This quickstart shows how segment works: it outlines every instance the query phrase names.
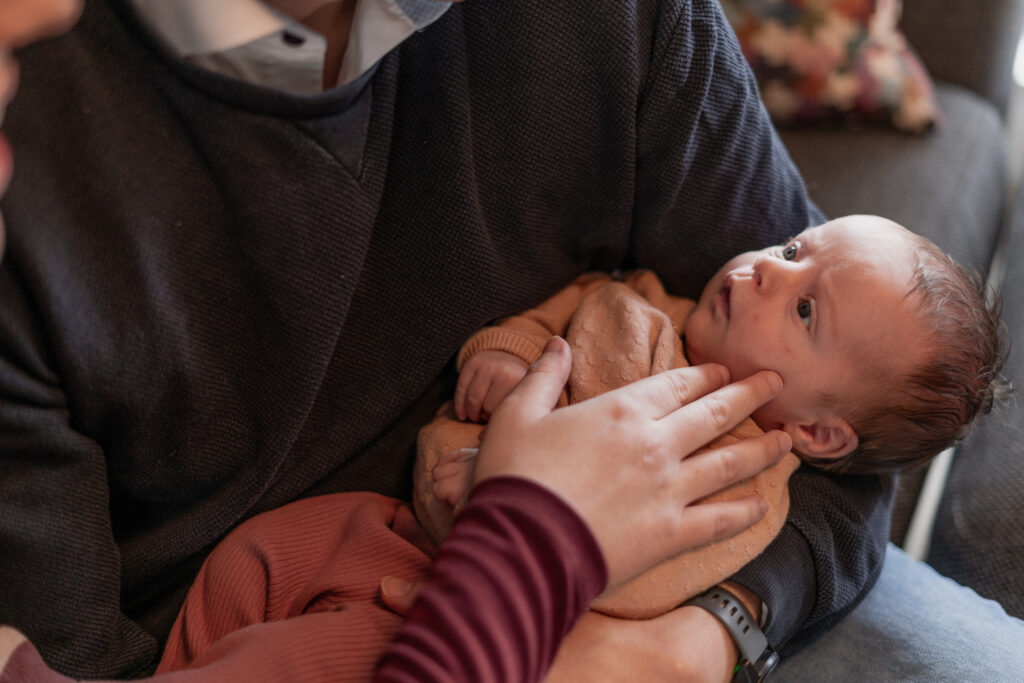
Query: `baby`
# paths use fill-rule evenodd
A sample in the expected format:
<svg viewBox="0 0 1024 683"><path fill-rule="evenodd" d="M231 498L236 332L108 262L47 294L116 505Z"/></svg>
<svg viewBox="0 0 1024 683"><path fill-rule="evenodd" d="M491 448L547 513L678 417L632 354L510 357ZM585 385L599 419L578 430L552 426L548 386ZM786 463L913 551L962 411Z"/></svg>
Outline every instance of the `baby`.
<svg viewBox="0 0 1024 683"><path fill-rule="evenodd" d="M758 410L733 439L764 429L787 430L800 460L840 472L880 472L924 462L962 436L977 414L987 412L1002 389L998 376L1003 360L999 320L969 276L932 244L884 218L851 215L805 231L788 243L736 256L710 280L698 302L668 295L652 272L637 271L621 282L605 275L585 275L537 308L479 331L461 350L455 401L421 432L414 515L407 504L371 493L342 493L301 500L247 521L216 547L201 570L172 629L158 672L195 680L366 680L401 619L381 606L376 591L385 574L419 581L426 575L434 542L442 538L468 486L474 447L484 422L524 374L552 334L564 335L573 350L573 370L560 404L578 401L649 374L689 363L717 362L727 366L734 381L766 367L780 373L785 387L778 397ZM615 616L644 617L661 613L729 575L760 552L782 526L788 506L786 480L801 461L793 454L727 497L759 491L773 508L762 522L740 536L671 560L594 605ZM15 631L0 628L0 653L20 642ZM37 661L33 681L65 680Z"/></svg>
<svg viewBox="0 0 1024 683"><path fill-rule="evenodd" d="M726 365L735 381L764 368L777 371L785 386L779 397L752 415L760 428L785 430L792 437L794 449L804 460L841 473L876 473L924 463L957 439L977 414L987 412L1001 386L996 380L1002 364L998 314L987 307L974 281L933 244L884 218L851 215L805 231L786 244L742 254L727 262L707 285L682 329L685 358L692 364L715 362ZM521 377L538 354L531 345L503 348L500 336L487 329L468 343L460 357L460 374L455 396L455 411L460 419L485 420ZM580 297L610 280L590 277L573 284ZM522 329L528 314L502 324L507 330Z"/></svg>
<svg viewBox="0 0 1024 683"><path fill-rule="evenodd" d="M620 282L603 275L585 275L535 309L500 321L471 337L461 352L453 416L441 416L421 433L415 501L420 522L436 540L444 536L469 483L474 432L454 418L484 421L525 373L550 335L565 334L573 350L573 368L563 403L574 402L653 373L688 363L718 362L726 366L735 381L762 369L773 369L783 378L784 390L730 438L748 436L759 428L784 430L791 436L795 453L804 461L838 473L879 473L924 463L962 436L977 414L987 412L1004 387L997 377L1003 362L998 314L987 306L973 278L930 242L883 218L851 215L805 231L787 243L739 255L724 265L706 286L698 302L668 295L652 272L636 271ZM781 528L789 506L785 482L800 461L791 456L746 485L718 495L729 498L757 492L772 504L768 516L742 535L670 561L595 604L597 610L620 617L649 619L729 576L764 549Z"/></svg>

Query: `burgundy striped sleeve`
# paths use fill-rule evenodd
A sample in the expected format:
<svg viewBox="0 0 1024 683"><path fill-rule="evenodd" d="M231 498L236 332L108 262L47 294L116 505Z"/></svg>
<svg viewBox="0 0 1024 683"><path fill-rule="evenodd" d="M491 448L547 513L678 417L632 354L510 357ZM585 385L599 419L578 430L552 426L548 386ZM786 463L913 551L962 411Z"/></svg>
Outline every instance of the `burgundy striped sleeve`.
<svg viewBox="0 0 1024 683"><path fill-rule="evenodd" d="M476 487L434 562L431 575L401 629L380 660L376 681L442 681L483 683L543 680L560 642L607 583L607 571L597 543L581 518L561 499L545 487L521 478L503 477L485 481Z"/></svg>

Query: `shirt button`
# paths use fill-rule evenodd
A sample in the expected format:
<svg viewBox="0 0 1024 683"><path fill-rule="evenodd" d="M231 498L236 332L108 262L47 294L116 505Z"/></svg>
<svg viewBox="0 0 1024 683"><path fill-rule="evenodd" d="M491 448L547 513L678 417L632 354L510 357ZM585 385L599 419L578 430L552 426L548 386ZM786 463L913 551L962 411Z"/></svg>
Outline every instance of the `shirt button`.
<svg viewBox="0 0 1024 683"><path fill-rule="evenodd" d="M282 31L282 39L284 43L293 46L301 46L306 42L304 37L285 30L286 31Z"/></svg>

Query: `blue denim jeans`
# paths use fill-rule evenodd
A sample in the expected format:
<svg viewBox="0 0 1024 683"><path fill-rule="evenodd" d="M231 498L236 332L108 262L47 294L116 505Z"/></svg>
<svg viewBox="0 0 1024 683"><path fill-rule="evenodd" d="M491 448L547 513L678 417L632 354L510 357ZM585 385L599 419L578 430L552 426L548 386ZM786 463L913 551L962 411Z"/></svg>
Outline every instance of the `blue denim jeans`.
<svg viewBox="0 0 1024 683"><path fill-rule="evenodd" d="M826 635L807 648L784 660L770 681L871 681L1024 682L1024 621L1007 615L1000 605L947 578L890 544L881 575L875 587L853 611Z"/></svg>

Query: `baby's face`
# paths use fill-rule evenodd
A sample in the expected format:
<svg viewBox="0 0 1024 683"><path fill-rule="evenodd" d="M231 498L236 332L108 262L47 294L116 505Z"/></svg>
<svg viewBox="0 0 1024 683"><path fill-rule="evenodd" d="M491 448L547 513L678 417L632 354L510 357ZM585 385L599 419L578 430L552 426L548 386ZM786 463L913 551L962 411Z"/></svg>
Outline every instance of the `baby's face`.
<svg viewBox="0 0 1024 683"><path fill-rule="evenodd" d="M683 331L690 363L719 362L727 367L735 381L764 368L779 372L785 385L780 396L753 414L762 429L783 428L812 423L828 410L821 403L821 395L859 396L859 382L868 363L877 371L898 376L920 353L924 334L915 311L915 297L909 297L916 261L908 232L894 223L872 216L848 216L805 231L787 244L741 254L722 267L705 288Z"/></svg>

